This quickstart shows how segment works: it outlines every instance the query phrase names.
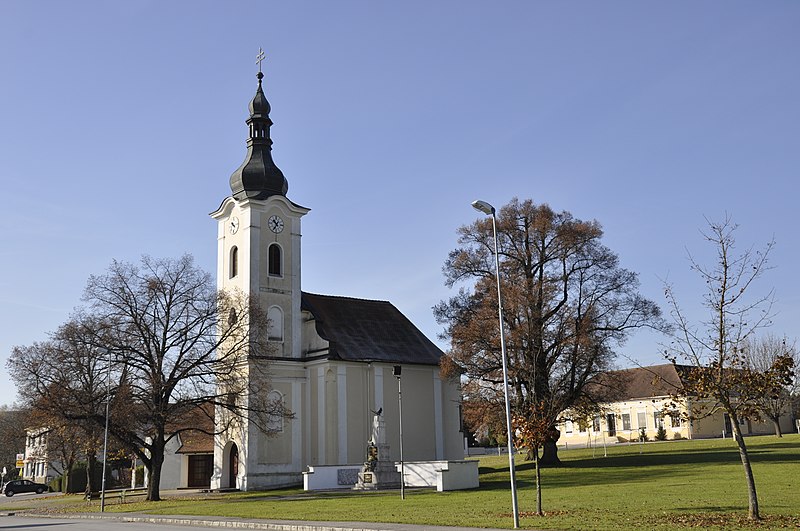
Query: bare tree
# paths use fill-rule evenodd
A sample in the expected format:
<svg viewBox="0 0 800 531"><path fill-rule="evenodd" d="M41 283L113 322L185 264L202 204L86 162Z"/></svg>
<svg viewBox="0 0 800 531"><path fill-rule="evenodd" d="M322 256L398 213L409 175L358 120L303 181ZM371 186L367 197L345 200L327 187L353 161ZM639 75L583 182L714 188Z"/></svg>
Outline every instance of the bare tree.
<svg viewBox="0 0 800 531"><path fill-rule="evenodd" d="M668 358L677 365L678 359L689 364L678 367L682 375L682 388L679 393L692 399L692 409L689 413L690 419L709 416L721 411L729 416L746 478L749 502L749 517L756 520L760 518L756 488L749 455L741 430L740 420L759 418L758 398L766 393L771 393L785 384L791 376L792 359L779 355L770 367L755 371L748 363L745 347L756 331L770 324L773 292L753 297L750 289L755 281L767 270L767 258L774 245L772 240L761 250L749 249L737 255L734 236L736 226L727 216L723 222L708 221L708 229L702 236L716 250L716 259L711 266L705 266L690 256L691 269L697 273L707 286L702 302L709 312L708 318L693 325L679 305L673 287L667 284L665 291L675 325L671 346L667 353Z"/></svg>
<svg viewBox="0 0 800 531"><path fill-rule="evenodd" d="M26 389L32 406L53 409L53 404L61 404L61 413L71 421L91 421L96 427L105 425L105 399L110 396L109 432L143 461L149 473L148 500L159 500L161 471L166 443L184 431L209 431L188 420L200 413L213 418L211 433L218 433L245 416L269 436L272 432L269 421L276 416L291 417L291 413L268 399L270 381L265 362L253 363L271 352L266 340L267 320L257 303L241 294L216 291L210 276L196 267L188 255L175 260L144 257L139 265L115 261L104 275L90 277L84 295L86 306L47 343L15 348L10 361L19 389ZM75 385L85 386L77 393Z"/></svg>
<svg viewBox="0 0 800 531"><path fill-rule="evenodd" d="M543 425L540 416L545 414L550 427L541 442L543 450L541 464L558 464L556 423L561 412L583 402L601 399L589 393L591 381L611 367L615 347L623 343L631 331L645 326L658 327L662 324L658 307L638 293L638 275L621 267L617 255L601 243L603 232L596 220L587 222L576 219L568 212L555 212L548 206L514 199L500 210L497 222L502 291L509 360L509 376L516 419L522 421L529 416L536 427ZM497 300L495 288L494 243L491 220L481 219L459 229L459 247L451 252L443 268L447 286L468 283L471 289L461 288L457 295L433 308L437 321L447 326L443 336L451 341L450 358L444 366L456 369L472 382L470 400L501 403L503 399L500 343L497 322Z"/></svg>
<svg viewBox="0 0 800 531"><path fill-rule="evenodd" d="M800 355L794 342L789 342L785 337L779 338L771 334L757 338L752 338L744 344L747 366L756 372L768 374L783 361L790 357L794 368L800 366ZM791 414L792 402L792 396L800 392L800 379L792 378L785 387L776 387L770 392L766 392L757 398L758 407L761 413L772 422L777 437L783 437L780 422L781 417Z"/></svg>

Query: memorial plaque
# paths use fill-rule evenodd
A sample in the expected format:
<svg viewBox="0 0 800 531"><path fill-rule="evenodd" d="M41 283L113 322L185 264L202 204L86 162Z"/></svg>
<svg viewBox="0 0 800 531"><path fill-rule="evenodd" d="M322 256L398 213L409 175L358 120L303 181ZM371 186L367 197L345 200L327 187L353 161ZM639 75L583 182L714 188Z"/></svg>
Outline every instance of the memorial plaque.
<svg viewBox="0 0 800 531"><path fill-rule="evenodd" d="M337 485L355 485L358 481L358 469L341 469L337 471Z"/></svg>
<svg viewBox="0 0 800 531"><path fill-rule="evenodd" d="M363 482L366 483L372 483L373 479L373 477L372 473L364 473L363 476Z"/></svg>

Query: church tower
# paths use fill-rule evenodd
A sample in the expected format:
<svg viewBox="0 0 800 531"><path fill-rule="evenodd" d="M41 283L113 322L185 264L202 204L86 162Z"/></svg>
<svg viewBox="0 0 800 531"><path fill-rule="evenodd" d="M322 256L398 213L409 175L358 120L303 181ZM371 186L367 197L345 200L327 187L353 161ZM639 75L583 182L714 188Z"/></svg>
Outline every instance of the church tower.
<svg viewBox="0 0 800 531"><path fill-rule="evenodd" d="M211 216L217 221L217 277L219 290L241 291L244 295L256 297L269 319L268 335L273 388L268 399L279 401L292 411L299 410L302 400L301 389L304 373L300 362L302 341L301 278L301 219L309 210L287 199L288 182L272 158L270 106L262 87L263 73L259 70L257 91L249 106L247 152L243 163L230 177L231 194ZM215 473L211 480L214 488L238 488L243 490L275 483L287 483L286 474L291 478L299 477L302 466L302 450L294 449L301 437L302 423L279 421L278 434L267 441L255 424L243 419L239 431L215 437ZM252 365L242 377L250 377ZM263 363L254 359L251 364Z"/></svg>
<svg viewBox="0 0 800 531"><path fill-rule="evenodd" d="M257 91L249 106L247 153L242 164L230 177L231 196L225 199L219 209L210 215L218 221L218 253L217 276L219 289L239 289L247 295L256 295L270 320L269 338L273 343L275 357L283 358L300 358L301 310L301 218L310 210L294 203L287 198L288 182L272 159L270 129L273 123L269 116L271 109L262 88L263 73L259 71Z"/></svg>

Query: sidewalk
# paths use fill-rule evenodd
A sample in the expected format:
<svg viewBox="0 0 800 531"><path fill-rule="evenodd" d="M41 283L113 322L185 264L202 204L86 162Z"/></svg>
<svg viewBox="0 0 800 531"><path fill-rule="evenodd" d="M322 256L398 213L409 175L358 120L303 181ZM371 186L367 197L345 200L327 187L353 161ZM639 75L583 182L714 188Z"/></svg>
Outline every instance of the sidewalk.
<svg viewBox="0 0 800 531"><path fill-rule="evenodd" d="M52 518L63 519L90 519L94 520L103 519L121 522L130 522L175 525L197 526L232 529L253 529L275 531L501 531L497 529L420 525L387 523L345 522L292 521L286 520L269 520L198 516L160 516L141 513L109 514L86 513L66 514L37 514L25 511L14 515L18 517ZM6 515L15 514L9 510Z"/></svg>

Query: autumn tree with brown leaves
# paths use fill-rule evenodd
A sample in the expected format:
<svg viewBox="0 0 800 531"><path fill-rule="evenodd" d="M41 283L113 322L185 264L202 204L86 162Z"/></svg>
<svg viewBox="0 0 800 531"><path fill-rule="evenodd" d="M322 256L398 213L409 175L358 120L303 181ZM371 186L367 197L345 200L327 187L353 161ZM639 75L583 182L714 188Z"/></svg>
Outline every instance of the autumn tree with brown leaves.
<svg viewBox="0 0 800 531"><path fill-rule="evenodd" d="M555 427L561 412L587 401L602 401L602 397L591 395L589 385L598 375L611 367L615 349L638 327L661 327L660 312L656 304L638 294L638 275L621 267L617 255L601 243L603 232L599 222L578 220L567 212L555 212L548 205L514 199L501 209L497 218L501 285L507 342L509 383L516 429L525 429L526 418L539 429L542 420L531 416L534 410L547 411L547 428L542 444L541 464L558 464L557 447L558 431ZM466 376L471 392L464 400L497 404L503 401L501 350L497 318L498 307L494 261L494 240L491 220L483 218L458 229L460 247L451 252L443 268L447 286L461 285L458 294L433 308L437 321L446 327L443 336L451 341L449 360L443 365Z"/></svg>
<svg viewBox="0 0 800 531"><path fill-rule="evenodd" d="M0 405L0 469L5 467L7 471L5 478L6 481L15 478L17 474L16 463L16 455L25 451L25 447L26 433L25 429L29 411L19 408L15 408L4 405Z"/></svg>
<svg viewBox="0 0 800 531"><path fill-rule="evenodd" d="M686 363L681 367L682 385L679 395L691 398L690 420L709 416L721 411L728 415L743 467L748 490L749 518L756 520L760 517L755 481L746 444L741 432L740 421L760 418L760 397L778 392L792 380L794 363L791 357L781 354L776 355L768 366L756 369L748 362L747 345L758 330L770 324L773 292L753 297L750 287L766 272L768 256L775 243L771 241L761 250L749 249L740 253L736 252L734 234L737 227L727 216L722 222L708 221L708 228L703 234L705 240L715 249L716 258L711 266L705 266L690 256L691 269L697 273L707 286L702 302L709 313L706 320L694 325L679 305L673 287L667 284L665 291L675 325L672 342L666 356L675 364Z"/></svg>
<svg viewBox="0 0 800 531"><path fill-rule="evenodd" d="M514 420L513 424L517 427L515 435L516 445L520 447L526 447L532 449L535 471L536 505L536 514L540 516L544 514L542 508L541 472L540 466L539 449L550 439L549 432L552 428L552 419L554 414L557 415L561 412L553 412L548 409L548 404L544 402L529 405L529 410L520 412Z"/></svg>
<svg viewBox="0 0 800 531"><path fill-rule="evenodd" d="M67 420L60 411L62 407L56 406L52 411L40 404L32 409L26 423L30 427L36 427L39 434L46 436L46 457L52 467L62 478L61 486L63 492L74 492L73 485L81 484L71 479L73 471L82 458L85 463L85 478L84 495L90 500L93 491L98 487L95 480L96 475L97 455L102 445L102 430L93 423L86 420Z"/></svg>
<svg viewBox="0 0 800 531"><path fill-rule="evenodd" d="M145 465L149 473L148 500L159 501L161 471L166 443L186 431L203 431L212 434L227 430L232 424L246 417L268 435L272 434L275 417L291 417L291 413L269 399L270 383L266 360L272 352L266 336L267 317L255 301L240 294L216 291L212 277L195 266L192 257L187 255L175 260L144 257L139 265L115 261L105 274L90 277L84 295L86 305L48 341L14 349L8 364L23 398L30 406L74 422L105 426L105 396L110 396L109 432ZM197 414L205 414L212 422L195 422ZM111 371L110 394L106 388L107 370Z"/></svg>

